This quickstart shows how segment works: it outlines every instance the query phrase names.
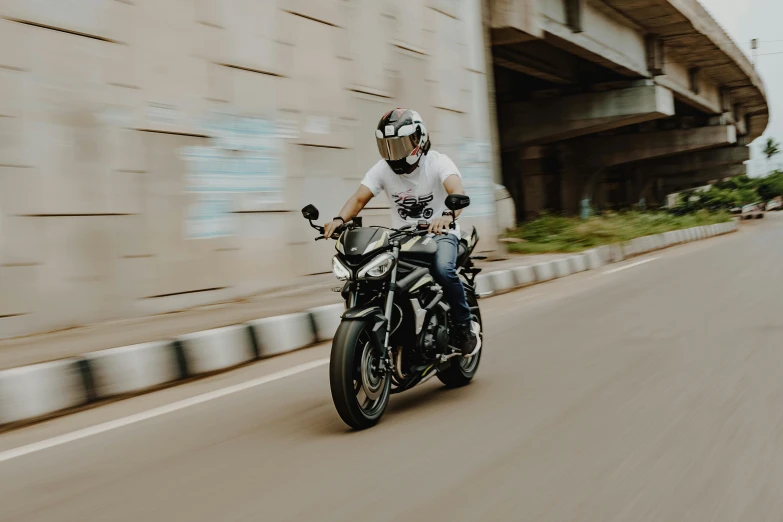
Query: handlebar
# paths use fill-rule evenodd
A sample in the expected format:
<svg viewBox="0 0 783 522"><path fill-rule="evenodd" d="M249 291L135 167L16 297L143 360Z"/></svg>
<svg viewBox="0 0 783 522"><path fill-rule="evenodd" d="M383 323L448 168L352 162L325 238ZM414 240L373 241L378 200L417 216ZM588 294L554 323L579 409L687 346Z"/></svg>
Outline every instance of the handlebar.
<svg viewBox="0 0 783 522"><path fill-rule="evenodd" d="M348 227L344 224L337 228L331 236L330 239L339 239L340 234ZM327 239L323 235L324 231L324 227L312 224L311 221L311 226L322 234L314 239L317 240Z"/></svg>
<svg viewBox="0 0 783 522"><path fill-rule="evenodd" d="M393 237L404 234L415 235L425 235L430 233L428 229L414 230L415 225L409 224L397 229L386 227L377 227L380 228L386 228L393 231L392 236ZM351 228L349 222L338 227L329 239L339 239L341 233L345 231L347 228ZM315 238L315 241L326 239L323 235L324 227L316 225L310 221L311 227L319 232L321 235ZM449 225L450 230L455 228L455 223L453 220Z"/></svg>

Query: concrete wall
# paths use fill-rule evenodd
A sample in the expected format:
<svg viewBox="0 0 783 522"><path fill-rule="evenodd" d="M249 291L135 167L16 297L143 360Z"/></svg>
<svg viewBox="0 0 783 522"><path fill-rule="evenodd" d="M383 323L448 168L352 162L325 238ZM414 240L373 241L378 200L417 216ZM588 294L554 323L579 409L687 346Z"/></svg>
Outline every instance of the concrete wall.
<svg viewBox="0 0 783 522"><path fill-rule="evenodd" d="M373 131L381 114L396 106L416 107L431 127L433 147L452 156L461 169L474 204L470 220L482 228L482 249L496 248L492 143L481 0L256 0L237 2L210 0L70 0L16 0L0 3L0 66L0 338L100 321L165 312L245 295L286 284L303 275L328 271L333 245L311 241L315 234L299 216L300 207L313 202L325 217L333 216L377 157ZM381 198L365 212L367 223L386 223L388 203Z"/></svg>

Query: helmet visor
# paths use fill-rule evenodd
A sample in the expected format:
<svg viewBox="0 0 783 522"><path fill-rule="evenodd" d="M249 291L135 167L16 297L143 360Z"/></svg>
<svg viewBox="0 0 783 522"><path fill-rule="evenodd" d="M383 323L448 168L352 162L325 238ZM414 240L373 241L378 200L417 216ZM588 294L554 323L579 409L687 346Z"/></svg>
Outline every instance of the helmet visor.
<svg viewBox="0 0 783 522"><path fill-rule="evenodd" d="M410 155L418 147L418 132L408 136L384 138L376 138L378 148L379 152L383 159L393 161L403 159Z"/></svg>

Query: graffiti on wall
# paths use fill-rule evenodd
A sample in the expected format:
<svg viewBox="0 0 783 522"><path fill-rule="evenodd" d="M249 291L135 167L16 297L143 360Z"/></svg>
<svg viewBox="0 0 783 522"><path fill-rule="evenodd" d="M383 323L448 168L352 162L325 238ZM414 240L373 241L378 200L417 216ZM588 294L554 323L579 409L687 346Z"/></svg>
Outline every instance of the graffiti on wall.
<svg viewBox="0 0 783 522"><path fill-rule="evenodd" d="M285 178L284 153L284 139L293 136L292 127L284 122L265 118L244 116L227 113L212 113L203 124L203 129L210 138L208 146L185 147L180 152L187 165L186 192L198 195L188 211L185 226L185 236L189 239L201 239L233 235L236 231L236 201L239 194L246 195L244 201L257 208L282 202Z"/></svg>

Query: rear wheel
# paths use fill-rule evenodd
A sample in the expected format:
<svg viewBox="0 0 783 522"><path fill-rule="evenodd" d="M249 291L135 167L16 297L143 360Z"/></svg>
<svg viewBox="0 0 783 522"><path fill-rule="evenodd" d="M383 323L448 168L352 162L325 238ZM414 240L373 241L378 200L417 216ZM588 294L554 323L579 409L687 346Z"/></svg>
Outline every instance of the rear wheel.
<svg viewBox="0 0 783 522"><path fill-rule="evenodd" d="M481 348L477 354L470 358L460 357L454 357L448 361L448 367L440 371L437 376L444 385L449 388L455 388L467 385L473 378L477 372L482 354L484 350L484 342L483 338L484 330L481 315L475 295L470 290L467 294L467 300L472 312L474 321L478 322L480 329Z"/></svg>
<svg viewBox="0 0 783 522"><path fill-rule="evenodd" d="M330 384L333 401L338 413L344 422L353 428L361 430L374 426L384 413L389 401L391 380L388 372L382 369L382 362L370 340L369 325L362 321L345 321L340 324L333 340L330 363Z"/></svg>

